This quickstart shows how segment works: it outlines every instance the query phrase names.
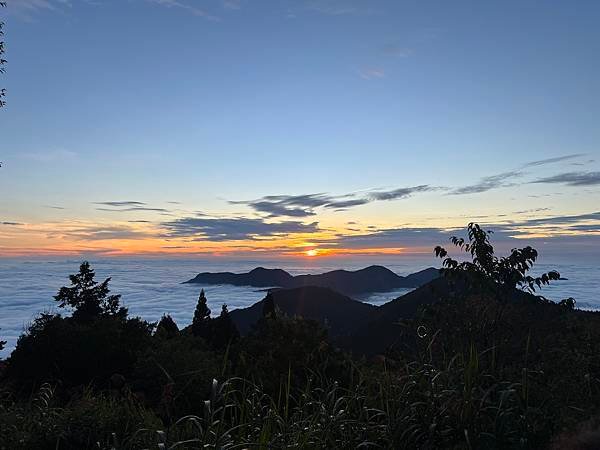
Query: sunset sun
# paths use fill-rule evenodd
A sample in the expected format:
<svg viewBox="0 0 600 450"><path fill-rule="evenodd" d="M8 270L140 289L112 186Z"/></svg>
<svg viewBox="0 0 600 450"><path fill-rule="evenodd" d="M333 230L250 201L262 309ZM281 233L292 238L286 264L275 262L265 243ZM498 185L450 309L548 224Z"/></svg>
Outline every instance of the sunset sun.
<svg viewBox="0 0 600 450"><path fill-rule="evenodd" d="M314 257L318 255L318 250L314 249L310 249L312 250L308 250L305 252L306 256L310 257Z"/></svg>

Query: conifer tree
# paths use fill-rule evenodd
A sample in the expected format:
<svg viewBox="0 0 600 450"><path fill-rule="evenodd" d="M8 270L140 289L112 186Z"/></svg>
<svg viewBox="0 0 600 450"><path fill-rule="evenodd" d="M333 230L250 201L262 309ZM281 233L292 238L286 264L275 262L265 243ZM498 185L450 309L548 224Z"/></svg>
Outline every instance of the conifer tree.
<svg viewBox="0 0 600 450"><path fill-rule="evenodd" d="M170 315L166 314L167 315L163 315L157 326L155 335L159 338L169 339L176 336L179 331L179 329L176 323Z"/></svg>
<svg viewBox="0 0 600 450"><path fill-rule="evenodd" d="M276 318L276 311L273 294L270 291L263 301L263 311L262 309L263 318L268 319L268 318L272 318L272 319Z"/></svg>
<svg viewBox="0 0 600 450"><path fill-rule="evenodd" d="M94 280L95 272L91 268L89 262L85 261L80 266L79 273L69 276L71 283L71 287L62 287L54 298L59 304L60 308L69 307L73 309L73 318L80 320L89 320L104 315L117 315L123 318L127 317L127 309L120 306L120 295L109 295L110 290L108 285L111 279L110 277L99 283Z"/></svg>
<svg viewBox="0 0 600 450"><path fill-rule="evenodd" d="M194 314L192 324L192 332L195 336L202 337L206 339L210 338L210 317L211 311L207 305L207 301L203 288L200 293Z"/></svg>
<svg viewBox="0 0 600 450"><path fill-rule="evenodd" d="M212 338L212 343L215 348L223 348L235 341L239 338L239 333L231 318L226 304L224 304L219 317L215 321Z"/></svg>

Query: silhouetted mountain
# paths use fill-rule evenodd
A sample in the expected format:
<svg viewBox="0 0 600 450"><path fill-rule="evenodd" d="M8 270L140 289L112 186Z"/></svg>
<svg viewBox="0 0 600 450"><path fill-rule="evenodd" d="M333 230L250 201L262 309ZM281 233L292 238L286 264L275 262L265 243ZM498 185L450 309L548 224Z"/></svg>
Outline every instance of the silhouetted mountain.
<svg viewBox="0 0 600 450"><path fill-rule="evenodd" d="M421 307L435 302L448 293L448 285L446 279L438 278L415 290L378 307L352 299L329 288L311 286L289 289L280 289L272 290L276 307L288 316L299 316L326 324L330 336L342 346L356 353L369 355L383 352L399 340L401 329L397 322L403 319L413 319ZM231 311L230 315L240 332L245 335L262 316L264 299L249 307Z"/></svg>
<svg viewBox="0 0 600 450"><path fill-rule="evenodd" d="M276 308L288 316L300 316L307 319L312 319L322 323L328 328L330 335L335 336L348 334L374 313L378 308L372 305L358 301L327 288L311 286L291 289L280 289L272 291ZM249 307L231 311L230 315L241 334L246 334L255 323L262 317L264 299Z"/></svg>
<svg viewBox="0 0 600 450"><path fill-rule="evenodd" d="M258 267L247 273L238 274L229 272L223 272L213 273L207 272L199 274L194 278L185 282L187 283L216 284L227 284L239 286L268 287L287 287L293 279L291 275L285 271L280 269L269 269Z"/></svg>
<svg viewBox="0 0 600 450"><path fill-rule="evenodd" d="M303 275L293 276L281 269L273 269L257 268L248 273L236 274L228 272L220 273L201 273L186 283L217 284L228 284L240 286L293 288L312 286L324 287L332 289L344 294L356 294L370 292L383 292L399 288L407 288L418 287L434 279L439 277L439 269L429 268L405 277L400 276L382 266L371 266L357 271L338 270L316 275Z"/></svg>
<svg viewBox="0 0 600 450"><path fill-rule="evenodd" d="M404 319L413 319L421 307L437 302L448 293L448 282L443 278L438 278L408 293L378 307L372 316L353 331L351 335L342 341L343 346L358 354L371 354L382 353L399 341L402 332L399 322Z"/></svg>

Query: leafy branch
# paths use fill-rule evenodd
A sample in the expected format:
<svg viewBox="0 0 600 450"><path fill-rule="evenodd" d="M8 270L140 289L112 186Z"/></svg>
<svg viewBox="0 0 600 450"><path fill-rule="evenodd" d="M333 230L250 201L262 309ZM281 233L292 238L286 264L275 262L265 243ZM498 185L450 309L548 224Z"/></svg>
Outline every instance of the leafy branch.
<svg viewBox="0 0 600 450"><path fill-rule="evenodd" d="M494 249L488 237L494 232L483 230L478 224L469 223L467 228L468 232L467 240L454 236L449 239L458 249L470 255L472 261L465 261L461 262L448 256L447 250L439 245L434 250L436 256L443 259L442 267L442 274L450 276L458 276L479 283L480 285L487 284L508 291L517 288L533 293L539 288L561 278L557 271L550 271L537 277L533 277L527 274L534 264L538 256L537 251L529 246L520 249L514 248L508 256L499 258L494 255Z"/></svg>

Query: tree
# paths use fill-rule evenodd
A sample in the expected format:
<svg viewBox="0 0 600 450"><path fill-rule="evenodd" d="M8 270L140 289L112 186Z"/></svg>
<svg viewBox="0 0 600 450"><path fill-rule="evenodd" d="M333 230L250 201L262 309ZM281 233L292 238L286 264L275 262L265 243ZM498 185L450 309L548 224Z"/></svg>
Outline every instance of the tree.
<svg viewBox="0 0 600 450"><path fill-rule="evenodd" d="M216 348L224 348L239 338L239 333L231 318L226 304L224 304L219 317L214 321L213 332L211 338L212 345Z"/></svg>
<svg viewBox="0 0 600 450"><path fill-rule="evenodd" d="M0 340L0 351L3 350L5 345L6 345L7 341Z"/></svg>
<svg viewBox="0 0 600 450"><path fill-rule="evenodd" d="M469 223L467 228L468 232L468 242L455 236L450 239L456 247L470 255L471 261L460 262L448 256L448 252L442 246L437 246L434 251L437 257L443 258L443 266L442 273L451 278L457 278L467 283L468 287L494 292L499 292L503 296L510 295L516 289L521 289L533 293L540 287L560 278L560 274L556 270L545 273L538 277L532 277L526 274L534 264L538 255L537 251L529 246L519 249L512 249L509 256L499 258L495 256L493 247L488 238L494 232L483 230L478 224Z"/></svg>
<svg viewBox="0 0 600 450"><path fill-rule="evenodd" d="M273 294L269 292L263 301L263 308L262 312L263 318L268 319L270 318L275 319L276 317L276 309Z"/></svg>
<svg viewBox="0 0 600 450"><path fill-rule="evenodd" d="M8 62L2 57L5 51L4 41L0 41L0 74L4 74L5 70L3 66ZM6 105L3 99L5 95L6 90L4 88L0 88L0 108ZM3 28L4 26L4 22L0 21L0 38L4 35ZM6 7L6 2L0 1L0 8Z"/></svg>
<svg viewBox="0 0 600 450"><path fill-rule="evenodd" d="M179 333L179 329L176 323L169 314L163 315L157 326L156 330L155 335L159 338L169 339L174 337Z"/></svg>
<svg viewBox="0 0 600 450"><path fill-rule="evenodd" d="M211 311L207 305L207 301L203 288L200 293L194 314L192 324L192 332L195 336L202 337L208 339L210 332L210 317Z"/></svg>
<svg viewBox="0 0 600 450"><path fill-rule="evenodd" d="M68 306L73 309L73 318L80 320L89 320L103 315L118 316L125 318L127 314L127 309L119 305L121 295L109 295L110 291L108 285L111 279L110 277L106 279L102 283L98 283L94 280L95 272L90 268L90 264L85 260L80 266L79 273L69 276L72 287L62 287L54 298L59 303L59 307L63 308Z"/></svg>

